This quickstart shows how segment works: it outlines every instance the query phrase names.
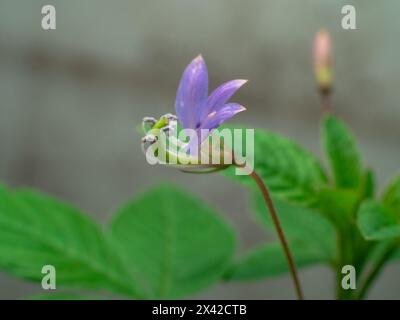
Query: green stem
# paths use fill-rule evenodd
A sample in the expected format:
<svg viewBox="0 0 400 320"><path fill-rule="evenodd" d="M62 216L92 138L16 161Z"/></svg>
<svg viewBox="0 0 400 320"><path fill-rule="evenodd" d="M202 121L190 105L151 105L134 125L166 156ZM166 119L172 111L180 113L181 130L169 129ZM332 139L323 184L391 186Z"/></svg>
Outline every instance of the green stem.
<svg viewBox="0 0 400 320"><path fill-rule="evenodd" d="M378 259L368 275L365 280L360 290L358 295L358 299L364 299L370 287L380 273L382 271L383 267L387 261L398 248L399 244L399 241L395 241L390 244L387 247Z"/></svg>
<svg viewBox="0 0 400 320"><path fill-rule="evenodd" d="M343 276L342 271L342 267L345 265L353 265L352 258L352 253L351 240L348 235L349 234L345 228L344 228L339 231L338 238L338 256L336 269L337 273L336 278L337 276L337 299L341 300L345 300L350 299L352 294L351 290L346 290L342 288L342 280Z"/></svg>
<svg viewBox="0 0 400 320"><path fill-rule="evenodd" d="M337 251L338 253L336 271L336 293L337 299L341 300L344 299L344 292L342 288L341 281L342 278L341 267L343 264L344 258L344 253L343 238L339 231L337 238Z"/></svg>
<svg viewBox="0 0 400 320"><path fill-rule="evenodd" d="M302 290L299 279L297 274L297 270L293 259L285 236L278 217L271 197L268 189L258 174L254 170L250 175L254 180L257 184L262 193L267 206L271 215L271 217L278 235L278 237L284 250L285 255L289 266L290 271L294 284L298 300L303 300L303 295Z"/></svg>

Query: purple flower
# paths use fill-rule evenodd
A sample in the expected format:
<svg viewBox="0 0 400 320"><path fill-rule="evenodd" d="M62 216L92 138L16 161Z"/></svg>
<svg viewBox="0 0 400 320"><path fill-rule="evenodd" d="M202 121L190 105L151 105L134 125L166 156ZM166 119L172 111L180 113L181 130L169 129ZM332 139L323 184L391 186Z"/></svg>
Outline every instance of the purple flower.
<svg viewBox="0 0 400 320"><path fill-rule="evenodd" d="M228 103L228 101L233 95L248 80L241 80L241 79L229 81L221 85L208 96L208 74L205 62L200 54L186 67L182 77L177 91L175 107L178 119L184 129L195 129L200 138L200 129L206 129L210 131L216 128L239 112L246 110L246 108L236 103ZM202 136L198 143L200 144L206 137ZM191 153L195 151L192 144L190 148Z"/></svg>
<svg viewBox="0 0 400 320"><path fill-rule="evenodd" d="M183 162L188 163L187 167L194 168L197 162L199 168L213 169L221 169L230 164L224 163L216 165L207 163L198 163L199 154L207 153L207 159L214 150L221 152L223 158L230 159L226 153L232 154L232 150L221 150L221 146L209 146L203 150L199 147L212 131L239 112L246 110L242 105L227 102L233 95L247 80L232 80L221 85L208 96L208 72L203 58L200 54L186 67L178 87L175 106L176 106L177 117L171 114L167 114L158 119L146 116L143 120L143 130L145 135L142 139L142 148L148 161L152 163L160 159L162 154L167 156L159 162L167 164L176 163L181 169ZM190 132L189 140L178 137L177 120L185 130ZM162 139L164 136L168 140ZM198 136L193 137L194 133Z"/></svg>

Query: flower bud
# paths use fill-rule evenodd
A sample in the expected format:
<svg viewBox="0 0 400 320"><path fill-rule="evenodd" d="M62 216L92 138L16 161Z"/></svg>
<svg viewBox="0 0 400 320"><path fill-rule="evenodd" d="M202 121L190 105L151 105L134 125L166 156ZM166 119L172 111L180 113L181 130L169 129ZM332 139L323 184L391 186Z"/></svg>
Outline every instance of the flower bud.
<svg viewBox="0 0 400 320"><path fill-rule="evenodd" d="M320 89L324 93L329 92L332 86L333 77L332 72L332 45L331 38L329 34L326 30L320 30L317 34L315 38L313 51L314 57L314 68L316 80Z"/></svg>

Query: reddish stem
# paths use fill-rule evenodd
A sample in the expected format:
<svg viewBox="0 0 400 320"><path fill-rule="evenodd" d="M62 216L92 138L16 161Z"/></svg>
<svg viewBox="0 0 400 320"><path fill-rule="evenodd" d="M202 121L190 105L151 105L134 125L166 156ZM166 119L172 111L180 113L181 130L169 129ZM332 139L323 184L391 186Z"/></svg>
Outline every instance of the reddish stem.
<svg viewBox="0 0 400 320"><path fill-rule="evenodd" d="M276 230L287 260L296 291L297 296L299 300L303 300L303 295L302 290L298 276L295 264L293 259L286 239L274 206L270 193L268 189L258 174L254 170L250 175L255 181L262 193L270 213Z"/></svg>

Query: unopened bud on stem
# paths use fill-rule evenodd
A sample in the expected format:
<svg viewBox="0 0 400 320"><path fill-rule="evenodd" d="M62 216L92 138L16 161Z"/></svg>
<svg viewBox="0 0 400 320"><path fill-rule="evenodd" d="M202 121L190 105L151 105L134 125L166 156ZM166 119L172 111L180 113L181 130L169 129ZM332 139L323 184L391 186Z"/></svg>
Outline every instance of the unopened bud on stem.
<svg viewBox="0 0 400 320"><path fill-rule="evenodd" d="M333 80L332 69L332 45L331 38L329 34L326 30L320 30L317 34L315 38L314 46L313 50L314 58L314 69L317 83L321 92L325 94L330 92L332 85Z"/></svg>

